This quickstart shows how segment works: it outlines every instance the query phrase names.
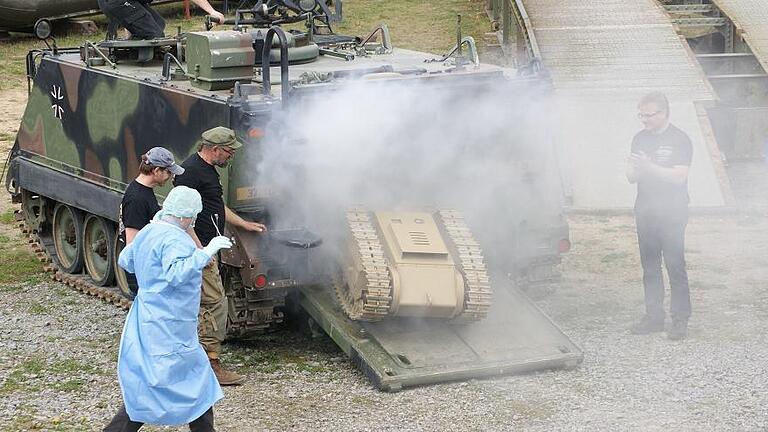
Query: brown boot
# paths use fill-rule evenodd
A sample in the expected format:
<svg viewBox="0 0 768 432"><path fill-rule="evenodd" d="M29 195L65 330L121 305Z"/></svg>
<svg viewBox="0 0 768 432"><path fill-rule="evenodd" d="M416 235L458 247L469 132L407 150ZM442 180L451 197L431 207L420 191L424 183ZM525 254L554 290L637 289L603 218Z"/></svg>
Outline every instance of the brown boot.
<svg viewBox="0 0 768 432"><path fill-rule="evenodd" d="M218 358L214 359L210 359L210 363L220 385L224 386L233 385L240 385L245 381L245 377L235 372L226 370L221 364Z"/></svg>

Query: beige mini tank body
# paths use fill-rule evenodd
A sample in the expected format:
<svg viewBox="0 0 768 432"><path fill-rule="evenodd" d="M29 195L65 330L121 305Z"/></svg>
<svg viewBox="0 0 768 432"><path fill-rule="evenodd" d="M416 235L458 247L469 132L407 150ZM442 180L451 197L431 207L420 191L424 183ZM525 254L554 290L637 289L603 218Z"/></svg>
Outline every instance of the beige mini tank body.
<svg viewBox="0 0 768 432"><path fill-rule="evenodd" d="M375 216L379 227L390 267L392 282L392 303L390 309L390 316L420 316L434 318L453 318L462 312L464 304L464 281L452 258L435 221L429 213L410 213L376 212Z"/></svg>
<svg viewBox="0 0 768 432"><path fill-rule="evenodd" d="M458 319L476 321L485 317L490 306L491 291L481 251L458 212L446 211L433 213L421 212L377 212L353 211L346 214L350 230L344 279L336 284L339 301L349 317L356 320L377 321L389 316Z"/></svg>

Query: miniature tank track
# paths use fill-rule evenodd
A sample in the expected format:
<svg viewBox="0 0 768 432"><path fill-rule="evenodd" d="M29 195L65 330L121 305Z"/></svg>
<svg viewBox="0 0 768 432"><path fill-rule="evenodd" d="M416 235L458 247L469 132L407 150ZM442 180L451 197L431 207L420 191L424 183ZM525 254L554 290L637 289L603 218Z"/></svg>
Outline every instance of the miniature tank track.
<svg viewBox="0 0 768 432"><path fill-rule="evenodd" d="M351 319L363 321L379 321L388 315L392 299L392 280L388 269L383 247L380 241L369 212L356 210L346 212L346 218L358 255L362 262L363 269L360 276L366 280L363 289L355 293L349 285L339 280L334 283L335 291L338 302Z"/></svg>
<svg viewBox="0 0 768 432"><path fill-rule="evenodd" d="M464 308L462 313L453 320L463 322L480 321L486 317L491 304L492 293L486 267L482 253L478 243L474 238L466 224L463 216L460 212L452 210L442 210L436 213L439 224L447 235L452 255L459 258L457 266L464 278L465 286Z"/></svg>
<svg viewBox="0 0 768 432"><path fill-rule="evenodd" d="M18 222L18 227L27 239L28 243L38 259L43 265L43 270L51 274L51 278L81 292L98 298L107 303L113 304L124 310L128 310L133 302L124 297L118 287L108 287L98 286L92 283L89 276L82 274L70 274L62 271L51 257L54 256L52 241L48 239L39 237L36 230L30 229L24 221L23 215L19 209L14 212L15 217Z"/></svg>

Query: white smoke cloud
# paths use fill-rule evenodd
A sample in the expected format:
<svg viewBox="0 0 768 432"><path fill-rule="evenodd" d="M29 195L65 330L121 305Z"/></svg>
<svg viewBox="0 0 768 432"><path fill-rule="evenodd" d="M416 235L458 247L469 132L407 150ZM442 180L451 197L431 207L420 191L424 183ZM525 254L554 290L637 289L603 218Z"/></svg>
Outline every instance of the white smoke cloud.
<svg viewBox="0 0 768 432"><path fill-rule="evenodd" d="M477 239L492 239L512 247L515 228L520 224L546 224L546 215L557 214L561 205L562 191L547 121L552 110L544 93L525 87L496 84L483 86L414 84L412 80L399 80L398 84L358 80L331 92L319 93L292 105L266 129L282 131L266 138L262 145L257 184L269 183L279 196L290 198L274 211L273 218L281 226L305 225L326 238L336 238L345 227L343 211L351 208L414 211L453 207L464 212Z"/></svg>

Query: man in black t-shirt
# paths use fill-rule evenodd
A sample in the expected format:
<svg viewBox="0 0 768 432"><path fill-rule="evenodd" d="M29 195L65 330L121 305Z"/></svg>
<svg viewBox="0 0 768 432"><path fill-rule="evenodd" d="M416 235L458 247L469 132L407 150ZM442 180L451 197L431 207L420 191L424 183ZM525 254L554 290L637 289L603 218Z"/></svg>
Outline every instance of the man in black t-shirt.
<svg viewBox="0 0 768 432"><path fill-rule="evenodd" d="M670 311L672 322L666 333L669 339L678 340L686 337L688 320L691 313L688 279L684 255L684 239L688 216L688 206L689 200L687 182L689 169L692 159L692 143L687 134L669 122L669 102L662 93L651 93L642 98L638 106L638 116L644 125L644 129L636 134L632 142L627 169L627 177L630 183L637 183L637 195L634 207L643 278L646 312L644 317L629 330L635 335L664 331L665 312L663 306L665 292L661 266L663 261L667 269L671 291Z"/></svg>
<svg viewBox="0 0 768 432"><path fill-rule="evenodd" d="M184 169L175 163L172 153L163 147L154 147L141 157L139 168L139 175L126 188L119 210L119 237L123 247L131 243L139 230L149 223L160 207L153 191L155 187L162 186L175 175L184 174ZM134 274L126 273L129 288L135 296L138 288Z"/></svg>
<svg viewBox="0 0 768 432"><path fill-rule="evenodd" d="M202 199L202 210L199 214L194 228L201 244L205 245L220 232L224 232L225 222L246 230L256 232L263 232L266 228L263 224L244 220L224 204L222 187L216 167L226 167L235 153L242 145L236 138L234 131L224 127L216 127L202 133L197 152L186 159L182 164L185 170L184 175L177 177L173 183L177 186L182 185L198 190ZM221 385L238 385L244 381L244 377L223 367L220 362L221 345L226 335L228 304L215 256L210 264L204 269L199 320L199 339L209 357L213 369Z"/></svg>

